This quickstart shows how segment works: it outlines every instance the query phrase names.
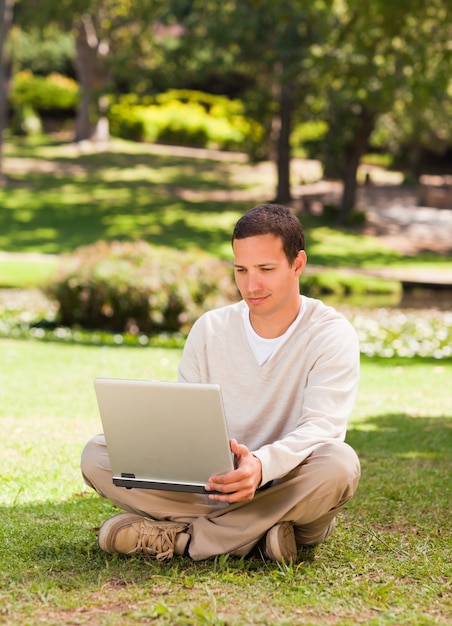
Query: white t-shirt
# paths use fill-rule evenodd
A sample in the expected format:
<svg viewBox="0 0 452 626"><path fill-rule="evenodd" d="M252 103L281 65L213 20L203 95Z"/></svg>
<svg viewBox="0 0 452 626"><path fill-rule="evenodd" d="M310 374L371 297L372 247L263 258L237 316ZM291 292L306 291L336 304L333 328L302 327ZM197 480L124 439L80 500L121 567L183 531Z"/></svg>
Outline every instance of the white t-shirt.
<svg viewBox="0 0 452 626"><path fill-rule="evenodd" d="M242 312L242 317L247 338L253 353L259 365L265 364L281 345L291 336L295 329L298 322L303 314L304 308L304 301L302 298L298 314L295 320L281 336L273 338L265 338L260 336L252 327L249 316L249 310L246 306Z"/></svg>

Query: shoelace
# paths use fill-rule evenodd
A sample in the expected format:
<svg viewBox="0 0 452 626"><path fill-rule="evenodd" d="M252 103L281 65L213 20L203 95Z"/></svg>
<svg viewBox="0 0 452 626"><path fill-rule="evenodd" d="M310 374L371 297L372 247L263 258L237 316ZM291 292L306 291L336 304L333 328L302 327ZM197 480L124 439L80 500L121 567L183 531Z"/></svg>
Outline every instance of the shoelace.
<svg viewBox="0 0 452 626"><path fill-rule="evenodd" d="M163 525L157 525L155 522L151 524L142 521L138 530L139 534L136 548L136 552L141 552L153 557L157 560L161 561L172 558L174 554L174 548L177 534L186 530L186 525L177 525L169 522L168 526Z"/></svg>

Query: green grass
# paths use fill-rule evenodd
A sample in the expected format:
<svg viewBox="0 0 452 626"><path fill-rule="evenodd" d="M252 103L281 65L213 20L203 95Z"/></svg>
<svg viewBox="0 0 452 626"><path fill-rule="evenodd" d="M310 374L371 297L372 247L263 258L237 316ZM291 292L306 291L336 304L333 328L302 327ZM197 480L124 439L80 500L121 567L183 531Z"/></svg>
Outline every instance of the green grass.
<svg viewBox="0 0 452 626"><path fill-rule="evenodd" d="M27 156L27 172L14 174L7 189L0 191L0 199L3 209L0 219L0 249L10 251L54 253L58 254L100 240L144 238L152 244L186 248L194 245L215 253L228 250L231 229L237 218L246 208L245 203L232 203L225 201L192 201L183 199L186 192L206 193L223 190L230 185L231 164L208 160L150 154L143 145L121 143L109 153L75 154L67 151L67 146L45 147L28 145L22 150ZM15 147L12 151L13 155L23 153ZM42 163L47 164L47 168L39 169Z"/></svg>
<svg viewBox="0 0 452 626"><path fill-rule="evenodd" d="M330 540L301 554L301 563L287 568L270 562L222 558L197 564L181 557L162 565L145 559L107 556L97 548L95 529L115 509L83 486L78 467L83 442L101 429L91 380L98 375L175 379L180 349L92 347L4 339L0 341L2 364L0 371L1 474L0 513L0 624L100 625L167 624L241 625L245 624L411 626L451 624L452 533L451 529L452 363L426 360L363 360L361 387L347 438L360 455L364 475L357 495L340 517L340 525Z"/></svg>
<svg viewBox="0 0 452 626"><path fill-rule="evenodd" d="M150 146L116 141L108 152L86 152L64 144L32 141L18 141L6 146L6 155L14 165L8 186L0 191L0 250L11 252L38 252L48 254L59 254L102 239L144 239L152 244L184 249L198 247L212 254L230 257L230 236L233 225L241 214L255 204L271 200L274 192L274 170L232 160L228 161L180 155L159 154ZM361 235L352 230L335 229L318 217L304 216L309 263L336 267L430 267L451 269L451 258L425 254L409 258L383 245L375 238ZM0 261L0 285L22 284L26 265L5 267L5 261ZM32 261L29 265L30 276L40 280Z"/></svg>
<svg viewBox="0 0 452 626"><path fill-rule="evenodd" d="M32 259L24 258L9 258L5 260L0 260L0 288L20 288L24 289L45 284L52 276L55 271L57 263L57 257L49 255L45 257Z"/></svg>

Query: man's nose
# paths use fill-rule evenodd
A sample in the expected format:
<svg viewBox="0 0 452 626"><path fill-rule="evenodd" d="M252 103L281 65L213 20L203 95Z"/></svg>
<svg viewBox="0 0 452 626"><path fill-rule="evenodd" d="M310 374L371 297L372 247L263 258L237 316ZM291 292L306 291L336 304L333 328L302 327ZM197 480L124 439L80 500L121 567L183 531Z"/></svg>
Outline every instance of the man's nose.
<svg viewBox="0 0 452 626"><path fill-rule="evenodd" d="M247 287L249 293L252 293L256 291L259 291L260 287L260 279L257 273L253 272L249 272L248 274L248 278Z"/></svg>

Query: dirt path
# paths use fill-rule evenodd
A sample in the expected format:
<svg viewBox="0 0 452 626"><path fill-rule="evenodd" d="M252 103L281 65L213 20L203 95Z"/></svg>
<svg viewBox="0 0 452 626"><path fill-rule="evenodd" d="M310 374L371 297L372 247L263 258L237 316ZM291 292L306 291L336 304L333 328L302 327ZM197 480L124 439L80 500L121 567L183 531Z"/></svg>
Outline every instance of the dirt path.
<svg viewBox="0 0 452 626"><path fill-rule="evenodd" d="M384 244L408 255L414 255L420 252L432 252L452 256L452 210L418 206L418 188L394 182L388 184L384 182L358 187L356 209L366 211L367 222L362 229L363 234L376 237ZM297 187L298 203L302 202L303 197L318 198L324 203L339 204L343 187L340 183L321 181L322 182Z"/></svg>
<svg viewBox="0 0 452 626"><path fill-rule="evenodd" d="M396 186L378 186L360 188L358 205L367 211L368 224L365 230L366 234L375 236L388 245L408 254L413 254L424 251L429 251L452 256L452 210L418 206L418 192L417 188L400 185Z"/></svg>

